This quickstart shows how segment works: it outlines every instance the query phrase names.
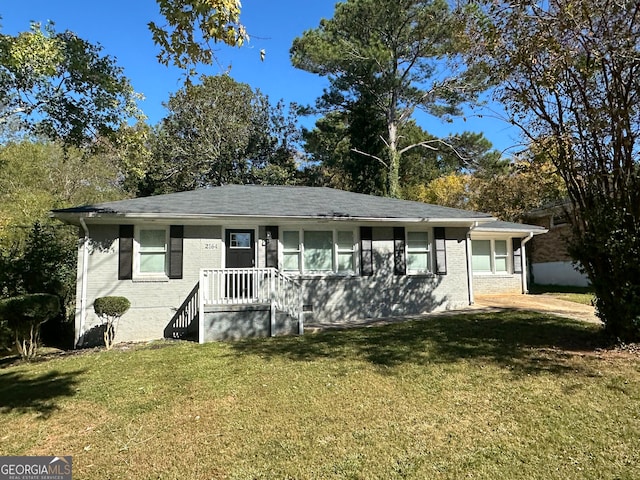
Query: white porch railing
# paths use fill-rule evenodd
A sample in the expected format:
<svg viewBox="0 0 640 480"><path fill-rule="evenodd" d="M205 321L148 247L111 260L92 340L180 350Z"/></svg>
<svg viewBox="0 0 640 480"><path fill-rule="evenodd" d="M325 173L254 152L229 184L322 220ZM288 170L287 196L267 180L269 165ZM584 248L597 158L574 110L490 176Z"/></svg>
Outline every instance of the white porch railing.
<svg viewBox="0 0 640 480"><path fill-rule="evenodd" d="M205 268L200 270L200 299L201 305L246 305L260 303L268 303L274 308L285 312L295 318L300 318L302 311L302 301L300 284L295 280L274 268Z"/></svg>

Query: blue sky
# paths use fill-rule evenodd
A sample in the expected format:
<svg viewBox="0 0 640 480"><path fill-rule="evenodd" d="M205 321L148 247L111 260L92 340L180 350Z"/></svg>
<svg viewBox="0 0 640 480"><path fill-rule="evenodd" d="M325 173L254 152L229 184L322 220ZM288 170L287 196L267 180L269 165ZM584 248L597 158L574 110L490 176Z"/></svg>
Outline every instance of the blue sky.
<svg viewBox="0 0 640 480"><path fill-rule="evenodd" d="M71 30L84 39L103 46L103 52L115 57L136 90L146 97L140 104L150 124L155 124L167 113L161 105L168 100L170 94L181 88L182 77L180 71L158 64L156 57L159 49L153 44L147 24L150 20L162 24L155 0L111 0L107 1L67 0L5 0L0 8L2 33L12 34L29 29L29 21L45 22L53 20L57 31ZM301 35L306 29L317 27L321 18L332 18L335 0L279 0L267 1L244 0L241 19L251 37L250 43L241 48L220 47L217 53L221 66L201 69L202 73L214 75L229 67L232 77L262 91L274 102L280 99L301 104L312 104L321 93L326 81L318 76L293 68L289 60L289 49L294 38ZM418 121L423 128L433 134L441 136L466 130L483 133L501 151L518 144L517 132L501 121L469 114L465 120L460 119L451 124L426 116L419 116ZM266 59L262 63L258 57L261 49L266 50ZM310 119L302 122L311 127Z"/></svg>

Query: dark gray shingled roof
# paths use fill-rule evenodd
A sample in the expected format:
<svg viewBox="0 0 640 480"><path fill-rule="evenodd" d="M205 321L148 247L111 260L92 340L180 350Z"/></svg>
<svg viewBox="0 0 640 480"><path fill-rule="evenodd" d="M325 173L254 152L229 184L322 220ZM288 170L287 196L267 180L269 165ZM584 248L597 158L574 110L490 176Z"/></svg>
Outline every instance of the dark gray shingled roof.
<svg viewBox="0 0 640 480"><path fill-rule="evenodd" d="M96 216L114 214L125 214L133 216L137 214L153 214L169 216L255 216L278 217L306 217L317 218L330 217L392 219L412 218L417 219L463 219L488 221L493 218L488 214L409 201L348 192L324 187L278 186L229 185L176 193L56 210L52 212L53 216L66 219L82 216Z"/></svg>

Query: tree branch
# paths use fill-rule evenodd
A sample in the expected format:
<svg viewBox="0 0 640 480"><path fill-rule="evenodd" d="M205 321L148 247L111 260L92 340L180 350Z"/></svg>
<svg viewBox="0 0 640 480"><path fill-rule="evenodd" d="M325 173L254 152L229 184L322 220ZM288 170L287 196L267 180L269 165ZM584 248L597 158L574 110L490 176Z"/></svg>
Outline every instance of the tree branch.
<svg viewBox="0 0 640 480"><path fill-rule="evenodd" d="M372 158L380 162L384 167L388 169L389 167L387 163L383 161L380 157L364 152L356 148L351 148L350 150L354 152L367 157Z"/></svg>

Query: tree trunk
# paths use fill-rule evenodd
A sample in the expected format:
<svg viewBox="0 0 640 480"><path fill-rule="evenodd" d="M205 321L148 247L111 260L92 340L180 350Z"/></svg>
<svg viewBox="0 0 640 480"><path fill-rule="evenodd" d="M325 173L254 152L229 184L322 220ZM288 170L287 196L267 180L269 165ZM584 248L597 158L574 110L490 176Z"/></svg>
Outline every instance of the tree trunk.
<svg viewBox="0 0 640 480"><path fill-rule="evenodd" d="M111 321L107 321L106 325L105 323L104 340L106 349L109 350L112 348L114 336L114 327L112 322Z"/></svg>
<svg viewBox="0 0 640 480"><path fill-rule="evenodd" d="M394 198L401 198L399 179L400 155L397 149L397 125L395 121L389 121L388 126L388 130L387 159L386 158L388 173L387 184L388 196Z"/></svg>
<svg viewBox="0 0 640 480"><path fill-rule="evenodd" d="M401 198L401 192L399 178L400 154L396 151L389 150L388 155L389 155L388 162L388 196L395 198Z"/></svg>

